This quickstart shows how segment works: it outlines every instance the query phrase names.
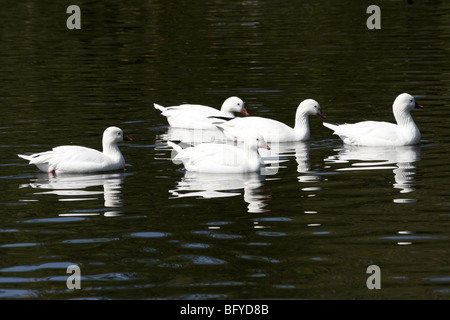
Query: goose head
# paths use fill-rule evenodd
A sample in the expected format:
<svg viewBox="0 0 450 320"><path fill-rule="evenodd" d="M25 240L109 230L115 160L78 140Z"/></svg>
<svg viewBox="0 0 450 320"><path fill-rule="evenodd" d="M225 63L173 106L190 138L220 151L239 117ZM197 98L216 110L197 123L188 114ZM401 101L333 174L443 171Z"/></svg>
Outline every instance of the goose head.
<svg viewBox="0 0 450 320"><path fill-rule="evenodd" d="M131 137L126 136L120 128L112 126L113 127L109 127L104 131L103 136L103 144L104 146L115 145L119 142L124 141L132 141Z"/></svg>
<svg viewBox="0 0 450 320"><path fill-rule="evenodd" d="M393 109L394 113L399 112L408 112L412 110L417 108L419 109L423 109L423 106L418 104L413 96L407 93L403 93L399 95L398 95L393 104Z"/></svg>
<svg viewBox="0 0 450 320"><path fill-rule="evenodd" d="M223 104L222 103L221 111L225 113L229 113L233 114L236 112L242 113L247 116L249 115L245 107L244 101L237 97L233 96L225 100Z"/></svg>
<svg viewBox="0 0 450 320"><path fill-rule="evenodd" d="M298 113L300 112L305 115L315 115L319 116L324 119L326 118L321 109L320 105L316 100L312 99L306 99L299 104L297 111Z"/></svg>
<svg viewBox="0 0 450 320"><path fill-rule="evenodd" d="M270 148L261 134L257 133L252 133L248 135L244 141L244 142L250 149L254 149L263 148L269 150L270 150Z"/></svg>

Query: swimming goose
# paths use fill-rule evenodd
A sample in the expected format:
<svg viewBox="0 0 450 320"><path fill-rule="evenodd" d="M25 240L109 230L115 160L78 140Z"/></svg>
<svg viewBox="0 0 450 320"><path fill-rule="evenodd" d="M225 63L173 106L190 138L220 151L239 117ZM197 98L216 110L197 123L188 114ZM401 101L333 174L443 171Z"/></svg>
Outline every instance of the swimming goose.
<svg viewBox="0 0 450 320"><path fill-rule="evenodd" d="M396 124L387 122L377 121L365 121L352 124L344 124L338 125L327 123L322 124L331 129L342 139L344 143L351 145L372 146L400 146L413 145L419 143L421 136L420 132L410 113L414 108L424 108L416 102L414 97L406 93L398 95L393 104L393 112L396 120Z"/></svg>
<svg viewBox="0 0 450 320"><path fill-rule="evenodd" d="M102 140L103 148L103 153L94 149L78 146L62 146L56 147L49 151L28 155L18 154L19 157L29 161L29 163L37 166L40 171L56 174L63 173L88 173L119 170L124 169L125 161L118 147L117 143L121 141L131 141L132 139L124 135L123 131L117 127L109 127L104 131Z"/></svg>
<svg viewBox="0 0 450 320"><path fill-rule="evenodd" d="M235 173L256 172L264 168L264 162L259 153L257 148L265 148L270 150L270 148L266 143L261 135L257 134L251 134L245 138L243 148L228 144L206 143L199 144L195 146L183 149L178 145L170 141L167 143L179 153L172 159L181 161L188 171L211 173Z"/></svg>
<svg viewBox="0 0 450 320"><path fill-rule="evenodd" d="M164 107L155 103L154 108L161 111L161 114L166 117L168 122L171 127L175 127L193 129L211 129L215 130L217 129L213 123L221 123L227 120L235 118L234 112L239 112L248 115L248 113L244 106L244 102L238 97L230 97L224 101L220 110L208 106L193 104L184 104L177 106Z"/></svg>
<svg viewBox="0 0 450 320"><path fill-rule="evenodd" d="M306 99L300 103L297 109L295 119L295 125L293 128L283 123L276 120L260 117L251 116L253 117L237 118L228 121L222 124L216 126L223 131L226 136L238 138L238 140L242 140L247 131L253 132L257 132L262 135L266 142L281 142L302 141L306 141L310 139L309 115L317 115L323 118L327 117L322 113L321 108L318 102L312 99Z"/></svg>

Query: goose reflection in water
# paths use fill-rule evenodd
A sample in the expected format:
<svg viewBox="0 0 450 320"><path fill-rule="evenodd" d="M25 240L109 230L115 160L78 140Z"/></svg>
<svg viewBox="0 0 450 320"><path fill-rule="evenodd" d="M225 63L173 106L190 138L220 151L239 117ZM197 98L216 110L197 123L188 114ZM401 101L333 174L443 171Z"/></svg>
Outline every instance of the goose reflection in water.
<svg viewBox="0 0 450 320"><path fill-rule="evenodd" d="M281 163L286 162L288 157L295 157L297 164L297 172L301 173L305 173L310 172L311 168L310 163L310 142L309 141L305 142L287 142L271 143L271 150L261 150L260 152L261 156L265 159L272 159L272 164ZM266 162L270 163L269 161Z"/></svg>
<svg viewBox="0 0 450 320"><path fill-rule="evenodd" d="M267 212L265 201L271 197L261 193L265 176L258 173L236 174L199 173L186 171L184 177L177 184L175 189L169 191L171 198L194 197L207 199L240 196L243 190L244 201L248 203L248 213L254 213Z"/></svg>
<svg viewBox="0 0 450 320"><path fill-rule="evenodd" d="M417 145L411 146L389 147L368 147L344 145L342 149L338 149L338 154L326 158L325 161L331 163L347 163L351 161L361 161L363 162L352 163L351 167L338 169L335 171L366 170L377 170L388 169L393 170L395 181L393 185L394 188L400 189L400 193L409 193L415 191L414 183L415 169L416 167L414 163L420 160L421 147Z"/></svg>
<svg viewBox="0 0 450 320"><path fill-rule="evenodd" d="M103 194L105 208L113 208L122 207L122 194L121 190L125 177L125 173L121 172L117 173L91 174L86 175L64 174L55 176L46 174L38 174L36 178L31 180L30 184L26 184L19 186L22 188L30 187L35 189L44 190L51 190L49 191L41 191L34 194L54 194L60 196L59 201L73 201L96 200L95 196ZM104 190L95 190L94 187L102 186ZM119 212L112 212L112 214Z"/></svg>
<svg viewBox="0 0 450 320"><path fill-rule="evenodd" d="M271 150L260 149L260 153L268 165L267 170L269 172L276 173L277 169L282 168L282 163L287 162L289 158L294 157L297 164L297 172L303 175L297 177L300 182L311 181L315 181L318 179L311 167L310 154L310 150L311 146L309 141L305 142L276 143L271 143Z"/></svg>

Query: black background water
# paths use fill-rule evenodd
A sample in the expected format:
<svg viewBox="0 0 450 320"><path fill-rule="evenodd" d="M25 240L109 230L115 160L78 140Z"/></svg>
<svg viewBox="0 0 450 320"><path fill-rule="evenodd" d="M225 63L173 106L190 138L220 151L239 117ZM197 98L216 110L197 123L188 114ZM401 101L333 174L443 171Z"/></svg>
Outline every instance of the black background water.
<svg viewBox="0 0 450 320"><path fill-rule="evenodd" d="M2 6L0 36L1 173L0 212L0 298L39 299L369 299L448 299L450 294L449 233L448 103L450 95L450 5L445 1L381 1L381 30L369 30L366 25L368 3L312 1L170 1L78 1L81 12L81 30L67 30L67 4L47 1L6 1ZM412 113L422 133L421 146L386 150L347 149L316 117L311 118L311 143L291 146L281 156L283 161L276 174L264 177L190 177L170 159L171 154L162 138L168 129L166 121L153 107L154 101L160 104L201 103L219 108L224 99L235 94L243 99L250 114L269 117L293 126L296 107L305 98L315 98L330 121L392 120L391 103L400 92L412 93L425 108ZM57 145L76 144L100 149L104 127L118 125L135 141L120 146L128 165L126 172L76 177L48 177L17 157L16 153L45 151ZM67 266L77 264L81 271L81 290L67 289ZM369 290L366 285L369 265L381 267L381 290Z"/></svg>

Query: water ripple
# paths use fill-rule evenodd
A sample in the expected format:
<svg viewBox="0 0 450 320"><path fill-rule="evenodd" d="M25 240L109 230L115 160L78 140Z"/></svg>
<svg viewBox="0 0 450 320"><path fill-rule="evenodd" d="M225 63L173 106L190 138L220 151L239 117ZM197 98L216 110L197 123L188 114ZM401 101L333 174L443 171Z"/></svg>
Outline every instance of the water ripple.
<svg viewBox="0 0 450 320"><path fill-rule="evenodd" d="M224 260L220 259L206 256L188 255L180 255L179 258L190 260L193 264L210 265L215 265L228 263Z"/></svg>

